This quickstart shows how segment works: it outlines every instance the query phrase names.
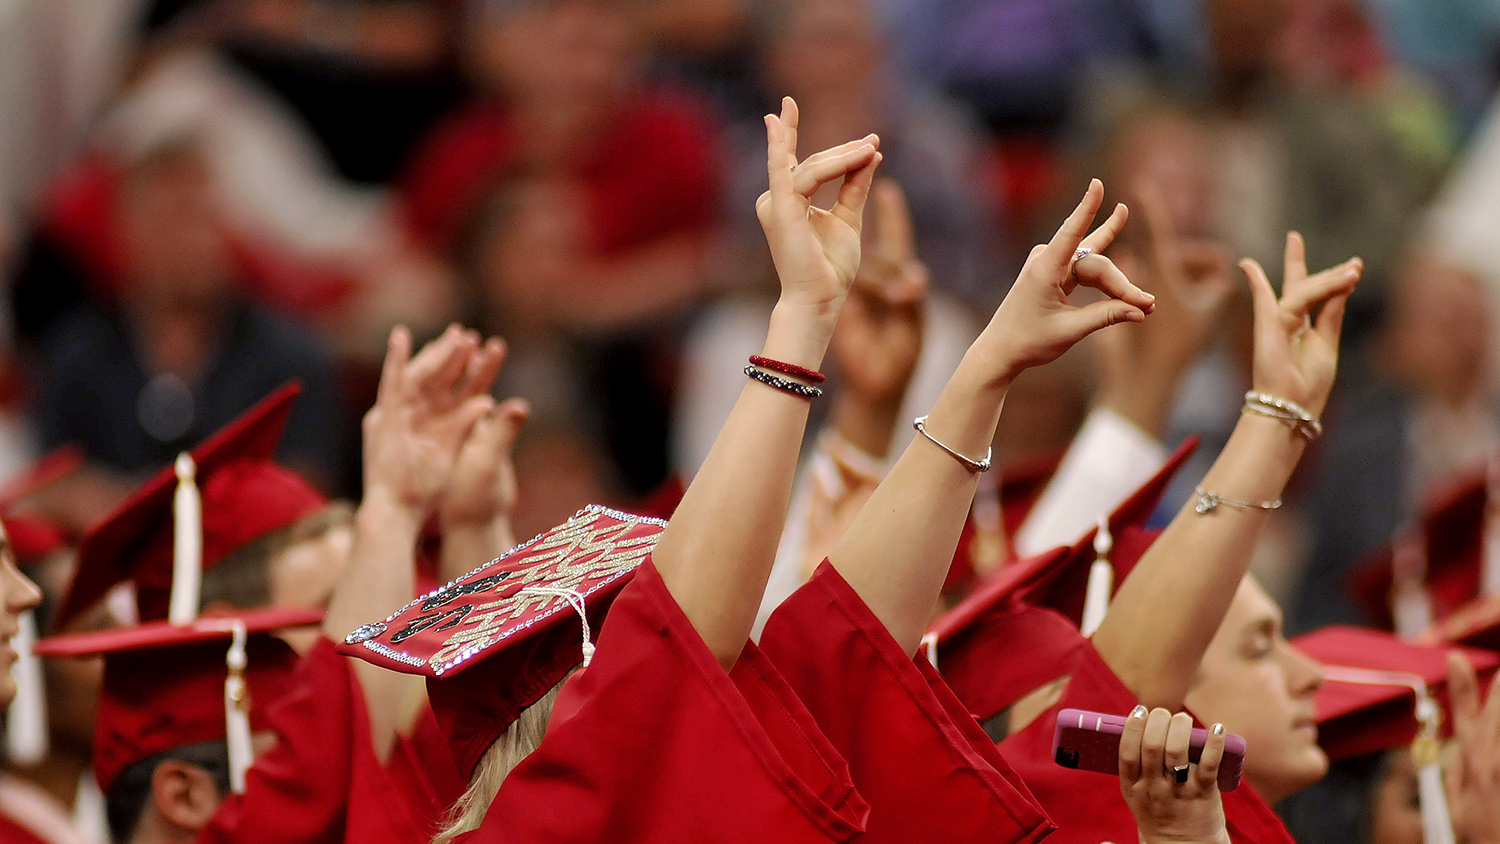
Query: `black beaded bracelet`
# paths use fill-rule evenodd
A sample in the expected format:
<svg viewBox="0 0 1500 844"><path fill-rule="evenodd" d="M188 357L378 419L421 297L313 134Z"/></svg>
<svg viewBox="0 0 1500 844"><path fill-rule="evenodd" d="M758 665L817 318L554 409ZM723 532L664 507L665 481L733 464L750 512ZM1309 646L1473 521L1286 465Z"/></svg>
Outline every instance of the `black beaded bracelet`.
<svg viewBox="0 0 1500 844"><path fill-rule="evenodd" d="M744 369L745 375L764 384L783 391L809 400L820 397L823 392L821 388L786 379L767 371L748 365Z"/></svg>

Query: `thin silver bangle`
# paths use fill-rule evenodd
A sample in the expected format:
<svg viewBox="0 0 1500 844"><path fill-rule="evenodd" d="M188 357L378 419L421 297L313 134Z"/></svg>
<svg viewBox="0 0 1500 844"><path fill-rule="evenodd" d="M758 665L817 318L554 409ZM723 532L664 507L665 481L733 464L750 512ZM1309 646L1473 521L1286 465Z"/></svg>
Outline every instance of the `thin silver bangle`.
<svg viewBox="0 0 1500 844"><path fill-rule="evenodd" d="M976 461L960 453L934 437L924 429L928 416L924 415L915 419L913 423L914 430L954 458L969 471L975 473L982 473L988 471L992 466L992 447L988 449L983 459Z"/></svg>
<svg viewBox="0 0 1500 844"><path fill-rule="evenodd" d="M1263 502L1256 502L1232 498L1224 496L1204 490L1202 486L1196 486L1195 491L1198 500L1194 508L1195 512L1201 515L1208 515L1221 504L1238 510L1257 509L1269 511L1279 509L1283 503L1280 498L1273 501Z"/></svg>

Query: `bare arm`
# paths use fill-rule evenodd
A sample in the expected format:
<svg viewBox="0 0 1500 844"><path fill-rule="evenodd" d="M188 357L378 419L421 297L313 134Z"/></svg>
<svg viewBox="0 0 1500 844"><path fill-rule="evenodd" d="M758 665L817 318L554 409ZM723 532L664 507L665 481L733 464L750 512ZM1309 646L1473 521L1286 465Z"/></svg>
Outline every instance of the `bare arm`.
<svg viewBox="0 0 1500 844"><path fill-rule="evenodd" d="M1103 185L1094 180L1080 203L1049 244L1034 248L1009 295L964 358L927 418L926 428L933 438L974 459L984 456L993 439L1005 395L1013 379L1024 369L1053 360L1082 337L1109 324L1144 320L1153 298L1134 287L1106 257L1090 255L1074 263L1074 253L1081 244L1097 251L1108 245L1123 226L1127 215L1123 205L1093 234L1087 228L1103 201ZM914 651L929 621L977 485L977 475L925 437L919 437L908 447L831 553L830 560L905 651ZM1099 288L1111 298L1079 308L1069 304L1068 295L1079 282Z"/></svg>
<svg viewBox="0 0 1500 844"><path fill-rule="evenodd" d="M1189 501L1125 580L1092 642L1120 680L1147 705L1179 710L1209 641L1217 630L1246 571L1268 513L1263 509L1220 506L1207 515L1195 512L1196 499ZM1306 274L1304 244L1294 232L1287 241L1283 297L1278 300L1263 270L1251 260L1240 264L1250 278L1255 322L1254 389L1296 402L1315 415L1321 414L1333 382L1344 306L1363 268L1357 258L1311 277ZM1261 416L1244 415L1201 485L1207 491L1245 501L1269 502L1279 498L1301 455L1306 442L1282 422ZM1310 315L1321 304L1315 323Z"/></svg>
<svg viewBox="0 0 1500 844"><path fill-rule="evenodd" d="M402 327L392 332L376 404L367 414L363 423L365 495L356 514L350 560L332 596L322 629L335 641L367 621L387 615L410 600L415 592L415 550L420 528L437 495L449 479L454 458L470 427L494 405L487 392L498 370L502 351L497 340L481 346L477 337L454 326L412 358L410 334ZM374 749L382 759L388 754L402 719L401 702L410 698L412 678L355 659L353 666L367 702Z"/></svg>
<svg viewBox="0 0 1500 844"><path fill-rule="evenodd" d="M727 669L735 663L751 629L785 520L793 475L808 416L808 401L751 380L746 386L661 538L652 558L667 587L710 650ZM796 162L797 108L787 97L780 116L767 115L769 188L756 205L782 286L762 352L764 356L811 369L819 369L859 260L861 214L879 158L874 135ZM836 204L828 211L811 206L810 196L824 183L843 178ZM729 371L722 377L741 377Z"/></svg>

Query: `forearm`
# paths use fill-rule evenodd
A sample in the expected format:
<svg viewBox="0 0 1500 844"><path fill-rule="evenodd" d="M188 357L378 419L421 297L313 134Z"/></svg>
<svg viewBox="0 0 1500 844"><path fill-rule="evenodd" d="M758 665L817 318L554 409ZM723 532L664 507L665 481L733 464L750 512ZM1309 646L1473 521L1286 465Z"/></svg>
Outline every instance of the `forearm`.
<svg viewBox="0 0 1500 844"><path fill-rule="evenodd" d="M915 650L930 618L945 579L977 485L977 475L925 437L915 438L830 553L830 560L906 652ZM928 415L925 427L932 437L975 459L982 458L992 444L1009 380L992 376L992 370L967 355Z"/></svg>
<svg viewBox="0 0 1500 844"><path fill-rule="evenodd" d="M503 544L497 534L494 523L486 523L448 527L443 528L438 574L440 582L447 583L494 558L515 543Z"/></svg>
<svg viewBox="0 0 1500 844"><path fill-rule="evenodd" d="M1093 641L1104 660L1127 687L1146 705L1180 709L1206 646L1222 622L1239 583L1244 576L1269 513L1260 507L1236 508L1222 504L1207 514L1196 513L1197 497L1189 500L1123 583ZM1278 500L1301 456L1306 442L1285 425L1267 417L1243 414L1221 454L1202 481L1202 489L1219 495L1255 503Z"/></svg>
<svg viewBox="0 0 1500 844"><path fill-rule="evenodd" d="M671 594L715 656L727 668L734 664L747 638L768 577L788 509L790 492L808 416L808 401L755 381L747 381L701 469L697 473L658 543L652 558ZM762 355L815 370L821 365L837 316L837 304L817 312L777 304ZM743 377L728 371L721 377Z"/></svg>
<svg viewBox="0 0 1500 844"><path fill-rule="evenodd" d="M348 564L331 599L323 627L328 636L338 642L359 625L383 618L410 601L415 592L415 550L421 519L377 488L368 491L356 514L354 536ZM398 705L411 678L356 660L353 669L366 698L374 749L383 758L390 752L400 717Z"/></svg>

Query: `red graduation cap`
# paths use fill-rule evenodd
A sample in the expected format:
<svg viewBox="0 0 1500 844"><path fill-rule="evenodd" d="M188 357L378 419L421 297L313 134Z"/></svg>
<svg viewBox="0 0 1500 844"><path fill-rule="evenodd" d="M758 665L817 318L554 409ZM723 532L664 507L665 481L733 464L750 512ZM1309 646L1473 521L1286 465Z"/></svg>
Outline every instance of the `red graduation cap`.
<svg viewBox="0 0 1500 844"><path fill-rule="evenodd" d="M211 568L230 553L270 533L290 525L326 506L326 499L299 476L271 461L300 385L294 382L284 385L178 461L178 465L159 472L86 534L79 543L77 571L53 623L59 629L102 598L118 583L134 580L140 619L166 618L174 579L174 547L180 527L173 513L183 506L183 492L200 487L201 535L199 539L202 569Z"/></svg>
<svg viewBox="0 0 1500 844"><path fill-rule="evenodd" d="M1010 565L963 603L943 615L929 629L927 640L945 679L969 709L985 720L1045 683L1066 674L1086 640L1080 630L1091 569L1096 558L1095 546L1096 528L1077 542ZM1106 522L1114 541L1109 556L1116 584L1123 580L1160 533L1140 527L1154 511L1172 478L1196 449L1196 437L1181 445L1163 467L1113 512Z"/></svg>
<svg viewBox="0 0 1500 844"><path fill-rule="evenodd" d="M77 470L84 463L84 454L80 447L69 444L53 449L40 457L19 474L0 484L0 512L8 512L20 502Z"/></svg>
<svg viewBox="0 0 1500 844"><path fill-rule="evenodd" d="M1495 467L1490 465L1481 469L1471 470L1453 478L1427 502L1415 528L1381 548L1352 572L1348 586L1359 604L1375 623L1391 630L1394 625L1393 599L1398 564L1416 568L1432 617L1440 620L1481 593L1482 571L1485 565L1486 524ZM1403 554L1416 556L1412 563L1397 559Z"/></svg>
<svg viewBox="0 0 1500 844"><path fill-rule="evenodd" d="M51 657L104 656L105 669L96 722L93 763L100 789L107 793L118 775L132 764L166 751L193 744L215 741L229 741L232 779L242 790L243 770L249 763L249 730L267 729L266 709L293 687L294 652L284 643L268 634L272 631L320 623L323 611L300 608L269 608L221 616L206 616L184 626L158 621L125 628L57 636L37 642L36 653ZM232 671L229 663L238 661L238 671Z"/></svg>
<svg viewBox="0 0 1500 844"><path fill-rule="evenodd" d="M541 698L593 652L587 631L600 624L610 603L654 548L665 522L592 505L579 511L567 522L536 537L495 560L408 604L385 620L361 626L347 636L338 651L402 673L426 675L431 707L467 779L484 753L524 709Z"/></svg>
<svg viewBox="0 0 1500 844"><path fill-rule="evenodd" d="M19 564L24 566L42 559L67 546L69 537L61 527L44 518L30 514L4 517L3 522L6 536Z"/></svg>
<svg viewBox="0 0 1500 844"><path fill-rule="evenodd" d="M1477 598L1462 606L1435 624L1423 635L1417 638L1418 642L1431 645L1454 644L1496 652L1500 652L1500 592Z"/></svg>
<svg viewBox="0 0 1500 844"><path fill-rule="evenodd" d="M1406 642L1387 632L1335 624L1298 637L1291 643L1323 664L1326 677L1315 698L1320 743L1332 761L1409 746L1423 729L1418 713L1423 698L1447 709L1447 656L1455 648ZM1461 649L1483 678L1500 667L1500 654L1465 648Z"/></svg>

